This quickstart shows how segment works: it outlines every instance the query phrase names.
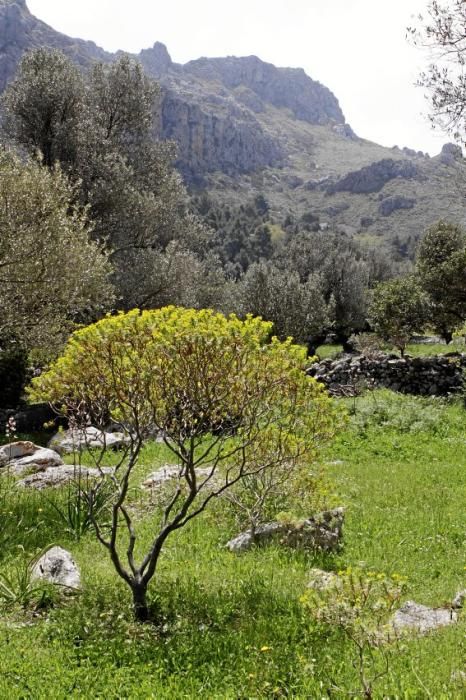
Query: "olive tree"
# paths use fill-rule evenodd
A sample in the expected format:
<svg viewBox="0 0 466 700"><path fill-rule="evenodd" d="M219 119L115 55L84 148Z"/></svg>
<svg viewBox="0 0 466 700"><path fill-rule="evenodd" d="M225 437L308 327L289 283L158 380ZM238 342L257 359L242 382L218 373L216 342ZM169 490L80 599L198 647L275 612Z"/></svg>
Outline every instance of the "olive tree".
<svg viewBox="0 0 466 700"><path fill-rule="evenodd" d="M64 339L71 329L73 321L92 320L113 302L113 292L108 280L110 268L105 250L90 238L91 230L86 209L74 204L74 188L59 169L47 170L34 161L24 163L7 151L2 151L0 157L0 339L3 345L12 338L23 348L42 347L49 349Z"/></svg>
<svg viewBox="0 0 466 700"><path fill-rule="evenodd" d="M429 298L429 322L437 333L448 343L452 340L454 330L462 325L466 319L466 232L457 225L441 221L429 228L418 247L416 267L420 283Z"/></svg>
<svg viewBox="0 0 466 700"><path fill-rule="evenodd" d="M159 293L159 280L152 275L153 265L172 240L181 241L192 249L205 234L198 220L188 213L186 191L173 165L176 155L175 144L153 140L159 107L160 88L144 74L143 68L134 58L124 55L111 64L97 64L82 74L61 51L40 48L25 54L19 65L16 77L7 88L2 99L4 137L51 170L57 163L76 185L75 196L81 205L89 206L94 238L108 245L113 269L113 282L118 292L120 308L151 306ZM172 301L177 298L174 289Z"/></svg>
<svg viewBox="0 0 466 700"><path fill-rule="evenodd" d="M246 273L237 285L237 304L241 309L242 313L251 313L274 323L274 333L283 340L290 336L297 342L306 342L309 336L321 332L328 325L327 308L319 287L321 282L314 276L302 283L297 273L290 270L281 270L270 263L261 262L251 265Z"/></svg>
<svg viewBox="0 0 466 700"><path fill-rule="evenodd" d="M89 420L102 427L109 419L119 424L130 442L112 477L103 474L89 494L90 511L98 540L108 552L117 573L131 589L136 620L145 621L149 615L147 588L154 575L167 538L203 512L212 501L244 478L269 470L289 468L312 459L318 446L332 434L336 424L336 412L324 388L304 373L305 351L288 341L284 343L275 338L266 343L272 324L250 317L243 321L206 310L198 311L167 307L156 311L135 311L106 318L75 333L62 355L47 373L35 380L32 394L34 398L51 402L80 424ZM130 495L135 478L134 471L143 443L156 432L161 434L177 465L175 484L158 510L149 548L141 555L137 526L131 510ZM101 527L93 513L93 505L99 491L109 478L114 490L111 522L108 530Z"/></svg>
<svg viewBox="0 0 466 700"><path fill-rule="evenodd" d="M422 331L427 321L427 298L415 277L407 277L392 280L379 284L374 290L369 309L369 318L377 334L383 339L391 343L400 350L400 354L403 356L407 344L414 333Z"/></svg>

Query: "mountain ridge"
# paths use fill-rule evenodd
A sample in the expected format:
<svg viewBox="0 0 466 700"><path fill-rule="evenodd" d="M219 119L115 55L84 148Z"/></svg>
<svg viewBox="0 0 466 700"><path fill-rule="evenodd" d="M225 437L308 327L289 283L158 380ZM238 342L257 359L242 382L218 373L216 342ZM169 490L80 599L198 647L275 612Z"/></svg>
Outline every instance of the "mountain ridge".
<svg viewBox="0 0 466 700"><path fill-rule="evenodd" d="M217 199L237 204L259 193L265 195L278 219L291 211L296 218L312 210L324 225L378 245L401 236L400 251L407 241L419 237L423 229L440 218L449 218L460 224L466 224L466 206L463 198L458 196L458 182L466 182L466 168L459 148L451 143L435 158L408 148L385 148L357 136L346 122L337 98L330 90L298 68L279 68L254 56L240 57L199 58L183 64L173 62L165 44L157 42L135 55L150 75L159 81L162 89L160 112L154 135L158 138L175 140L178 145L178 168L192 189L206 188ZM25 0L0 0L0 91L13 78L18 62L25 51L40 46L60 49L83 68L95 61L112 61L122 52L108 53L93 42L71 38L56 31L30 13Z"/></svg>

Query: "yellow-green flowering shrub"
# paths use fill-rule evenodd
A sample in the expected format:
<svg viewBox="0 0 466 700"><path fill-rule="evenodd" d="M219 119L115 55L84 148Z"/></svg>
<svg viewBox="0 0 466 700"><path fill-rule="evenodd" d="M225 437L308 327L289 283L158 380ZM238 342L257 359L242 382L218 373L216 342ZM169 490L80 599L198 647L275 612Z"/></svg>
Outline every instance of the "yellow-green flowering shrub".
<svg viewBox="0 0 466 700"><path fill-rule="evenodd" d="M109 551L117 571L132 589L137 617L147 617L146 591L167 536L204 510L211 500L244 478L270 470L292 469L313 459L320 444L332 436L338 424L338 411L320 384L305 375L306 355L303 348L273 338L269 340L272 325L252 316L240 321L235 315L227 317L209 310L197 311L173 307L153 311L135 311L106 318L74 333L61 356L46 374L34 380L31 395L35 400L48 401L60 408L78 424L89 421L100 427L110 420L121 425L131 440L114 478L116 492L113 509L112 532L108 537L94 524L100 541ZM124 505L141 445L155 431L161 433L180 466L179 487L171 491L151 548L141 562L136 563L134 554L137 537L132 519Z"/></svg>

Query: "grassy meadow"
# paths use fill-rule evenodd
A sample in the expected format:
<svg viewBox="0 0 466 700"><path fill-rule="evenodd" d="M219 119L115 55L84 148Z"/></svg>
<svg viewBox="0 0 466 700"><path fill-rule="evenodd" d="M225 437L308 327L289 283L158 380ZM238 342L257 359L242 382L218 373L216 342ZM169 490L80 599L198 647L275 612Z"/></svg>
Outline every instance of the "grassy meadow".
<svg viewBox="0 0 466 700"><path fill-rule="evenodd" d="M314 555L273 546L235 556L223 547L239 528L222 500L168 541L158 573L151 587L151 602L159 612L160 625L136 625L132 620L129 591L114 573L106 555L89 530L77 539L59 516L57 507L66 503L66 491L43 494L21 491L5 478L0 481L0 573L17 583L18 601L0 608L0 699L123 698L309 698L348 697L361 691L354 665L356 649L338 629L315 624L301 603L312 566L337 571L351 566L405 576L408 584L403 598L434 606L446 605L466 583L464 506L466 497L466 411L462 403L400 396L384 390L343 401L349 423L319 460L330 481L333 499L347 507L343 550L337 555ZM408 638L387 646L388 672L373 684L373 698L466 698L460 671L466 670L466 620L458 624L420 638ZM79 595L59 598L53 593L21 595L21 575L29 558L51 543L69 548L81 568L84 588ZM146 448L138 465L132 498L143 542L149 542L153 517L150 494L139 488L143 477L168 460L166 448L153 443ZM374 651L373 674L382 669L382 656Z"/></svg>

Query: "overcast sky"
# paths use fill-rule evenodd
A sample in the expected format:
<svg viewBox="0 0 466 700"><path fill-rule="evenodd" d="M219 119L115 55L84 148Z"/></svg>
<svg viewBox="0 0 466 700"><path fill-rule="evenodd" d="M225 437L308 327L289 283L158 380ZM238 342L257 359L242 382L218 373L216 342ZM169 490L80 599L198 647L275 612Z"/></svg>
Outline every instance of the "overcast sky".
<svg viewBox="0 0 466 700"><path fill-rule="evenodd" d="M436 154L449 138L444 134L432 131L426 116L428 108L421 89L414 86L419 70L426 64L427 58L405 40L406 26L413 23L413 17L426 9L427 0L266 0L237 0L226 2L218 0L91 0L26 0L31 12L55 28L69 35L92 40L109 51L122 50L138 52L158 41L165 43L174 61L181 63L202 56L255 55L276 65L302 67L312 78L320 81L335 93L349 123L360 136L387 146L406 146Z"/></svg>

